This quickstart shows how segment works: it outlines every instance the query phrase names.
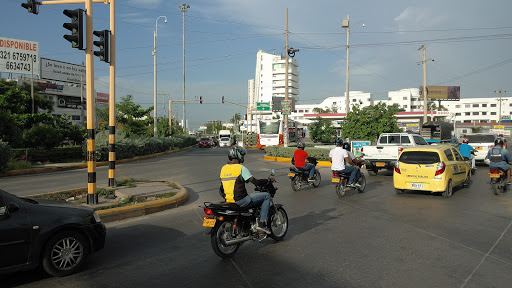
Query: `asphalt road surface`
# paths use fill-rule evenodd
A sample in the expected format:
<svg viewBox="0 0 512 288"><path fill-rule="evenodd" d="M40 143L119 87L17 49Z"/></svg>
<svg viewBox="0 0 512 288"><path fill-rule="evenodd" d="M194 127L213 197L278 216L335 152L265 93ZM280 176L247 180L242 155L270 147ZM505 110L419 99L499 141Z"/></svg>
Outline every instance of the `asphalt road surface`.
<svg viewBox="0 0 512 288"><path fill-rule="evenodd" d="M250 149L245 164L257 179L267 177L272 168L277 169L278 190L274 202L283 204L289 216L289 231L282 243L267 239L260 242L245 242L233 259L224 260L215 255L210 245L210 238L202 224L203 209L199 207L204 201L221 201L218 193L220 168L227 160L225 148L195 149L161 157L117 166L117 178L130 177L145 179L170 178L181 183L189 192L189 201L183 206L151 215L107 224L107 240L105 249L91 256L82 272L65 278L51 278L38 271L22 272L0 277L1 287L217 287L512 287L512 191L498 196L493 195L490 189L486 166L479 166L470 188L455 187L453 196L448 199L428 193L411 192L403 195L396 195L393 188L391 172L382 171L376 176L367 176L367 186L364 193L349 192L345 198L338 198L330 181L329 167L319 167L323 180L319 188L310 186L294 193L287 176L289 164L262 160L263 152ZM86 169L27 176L0 178L0 188L21 195L86 186ZM98 182L107 180L107 168L99 167Z"/></svg>

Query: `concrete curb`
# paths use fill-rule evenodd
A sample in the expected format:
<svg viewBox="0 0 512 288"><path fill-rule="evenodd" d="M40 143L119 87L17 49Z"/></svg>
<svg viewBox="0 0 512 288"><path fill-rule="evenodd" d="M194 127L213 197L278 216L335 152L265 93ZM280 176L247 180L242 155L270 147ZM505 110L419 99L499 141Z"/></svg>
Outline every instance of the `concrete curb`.
<svg viewBox="0 0 512 288"><path fill-rule="evenodd" d="M34 174L47 173L61 171L77 169L87 168L87 163L76 164L63 166L46 167L17 170L8 171L3 173L0 173L0 177L25 175ZM147 159L151 158L175 153L188 150L198 145L196 144L191 146L184 148L176 150L172 150L143 156L138 156L133 158L116 160L116 164L128 163L134 161ZM96 162L96 167L105 166L109 166L109 161L104 161L100 162Z"/></svg>
<svg viewBox="0 0 512 288"><path fill-rule="evenodd" d="M280 162L291 163L291 158L278 157L272 156L264 156L263 160L270 161ZM318 161L317 166L328 167L332 166L330 165L332 164L328 161Z"/></svg>

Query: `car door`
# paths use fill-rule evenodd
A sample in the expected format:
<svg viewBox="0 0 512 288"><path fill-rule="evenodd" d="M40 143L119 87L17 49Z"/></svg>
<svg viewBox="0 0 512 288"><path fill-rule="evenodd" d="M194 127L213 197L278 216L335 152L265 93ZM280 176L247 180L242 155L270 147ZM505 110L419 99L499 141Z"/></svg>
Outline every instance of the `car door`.
<svg viewBox="0 0 512 288"><path fill-rule="evenodd" d="M24 203L20 200L5 192L0 189L0 216L0 270L11 267L25 264L29 261L30 245L30 222ZM15 204L19 209L15 211L13 208Z"/></svg>
<svg viewBox="0 0 512 288"><path fill-rule="evenodd" d="M447 160L446 167L446 169L447 177L452 180L452 185L455 186L460 181L459 168L459 167L456 160L455 162L455 157L452 150L453 149L447 148L443 150Z"/></svg>
<svg viewBox="0 0 512 288"><path fill-rule="evenodd" d="M465 181L469 171L469 165L464 160L462 156L457 149L452 149L456 161L459 168L458 167L459 174L455 177L461 181L457 183L461 183Z"/></svg>

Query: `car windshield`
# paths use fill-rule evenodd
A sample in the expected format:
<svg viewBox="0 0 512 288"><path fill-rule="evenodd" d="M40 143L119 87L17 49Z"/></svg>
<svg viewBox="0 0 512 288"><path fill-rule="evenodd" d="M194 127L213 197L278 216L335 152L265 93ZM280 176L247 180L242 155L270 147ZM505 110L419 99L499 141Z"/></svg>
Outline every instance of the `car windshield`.
<svg viewBox="0 0 512 288"><path fill-rule="evenodd" d="M495 140L495 136L493 135L466 135L465 138L469 139L469 143L493 143Z"/></svg>
<svg viewBox="0 0 512 288"><path fill-rule="evenodd" d="M230 138L224 137L219 140L221 141L230 141Z"/></svg>
<svg viewBox="0 0 512 288"><path fill-rule="evenodd" d="M206 142L211 140L208 138L201 138L201 141Z"/></svg>
<svg viewBox="0 0 512 288"><path fill-rule="evenodd" d="M432 164L440 162L440 160L439 156L437 152L425 151L404 151L401 155L399 159L399 163L400 162L408 164Z"/></svg>

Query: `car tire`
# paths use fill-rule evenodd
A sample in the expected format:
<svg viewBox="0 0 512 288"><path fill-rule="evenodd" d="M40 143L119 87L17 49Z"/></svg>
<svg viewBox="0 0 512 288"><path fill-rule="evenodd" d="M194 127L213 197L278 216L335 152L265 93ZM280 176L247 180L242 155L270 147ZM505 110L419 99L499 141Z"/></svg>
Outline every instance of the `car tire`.
<svg viewBox="0 0 512 288"><path fill-rule="evenodd" d="M45 271L49 274L56 277L64 277L75 273L79 271L88 255L90 250L88 241L85 236L77 231L73 231L61 231L51 237L44 248L42 264Z"/></svg>
<svg viewBox="0 0 512 288"><path fill-rule="evenodd" d="M470 187L471 183L472 174L471 169L468 173L467 177L463 184L464 187L466 188Z"/></svg>
<svg viewBox="0 0 512 288"><path fill-rule="evenodd" d="M452 180L450 179L447 184L446 188L442 195L446 198L450 198L452 196L453 192Z"/></svg>

